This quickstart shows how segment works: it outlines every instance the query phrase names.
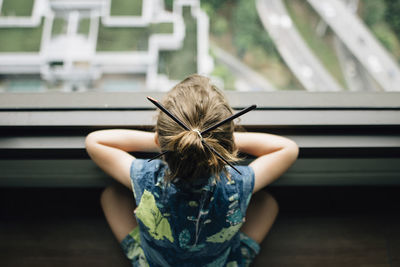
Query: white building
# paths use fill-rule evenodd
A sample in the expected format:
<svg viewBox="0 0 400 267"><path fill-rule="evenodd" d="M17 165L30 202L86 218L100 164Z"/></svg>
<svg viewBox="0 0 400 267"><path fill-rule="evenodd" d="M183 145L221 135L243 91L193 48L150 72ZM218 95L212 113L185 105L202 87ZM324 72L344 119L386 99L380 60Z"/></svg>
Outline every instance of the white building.
<svg viewBox="0 0 400 267"><path fill-rule="evenodd" d="M197 59L197 73L209 75L213 68L213 60L208 53L209 49L208 35L209 25L209 20L206 14L200 8L200 0L175 0L172 12L165 9L163 0L143 0L141 14L137 16L111 16L111 0L35 0L31 17L0 16L0 28L9 27L13 28L24 27L40 27L43 19L44 21L39 52L0 52L0 75L17 74L22 75L37 74L50 84L62 83L64 90L68 91L74 89L86 90L93 83L100 80L107 74L112 75L142 75L145 88L152 90L168 89L177 82L158 72L159 57L160 51L176 51L182 48L185 37L185 22L183 16L183 8L188 6L197 25L197 46L197 51L193 51ZM143 50L121 51L98 51L98 36L100 27L110 28L143 28L162 23L170 23L173 29L171 33L149 33L147 43L147 49ZM87 25L87 32L81 33L80 26L85 21ZM4 1L0 0L0 10ZM6 37L0 35L0 39ZM58 31L56 26L58 22Z"/></svg>

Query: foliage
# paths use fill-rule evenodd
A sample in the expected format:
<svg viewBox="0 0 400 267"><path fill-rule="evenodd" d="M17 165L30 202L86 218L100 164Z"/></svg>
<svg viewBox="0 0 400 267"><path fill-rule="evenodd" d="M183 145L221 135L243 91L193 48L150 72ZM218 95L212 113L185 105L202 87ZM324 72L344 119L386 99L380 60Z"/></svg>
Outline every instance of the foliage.
<svg viewBox="0 0 400 267"><path fill-rule="evenodd" d="M173 33L173 23L160 23L158 24L151 24L147 27L106 27L101 24L99 28L97 47L97 51L143 51L148 49L148 41L151 34L160 33Z"/></svg>
<svg viewBox="0 0 400 267"><path fill-rule="evenodd" d="M41 26L34 28L0 28L0 52L36 52L40 50L40 46L43 26L44 22L42 18Z"/></svg>
<svg viewBox="0 0 400 267"><path fill-rule="evenodd" d="M111 3L111 10L110 12L112 16L140 16L142 12L142 2L147 0L128 0L130 1L124 0L112 0Z"/></svg>
<svg viewBox="0 0 400 267"><path fill-rule="evenodd" d="M259 18L254 1L242 0L238 0L236 8L233 15L232 21L234 28L234 37L233 41L238 51L239 56L243 57L246 52L256 46L262 46L268 54L276 54L275 46L272 40L264 28Z"/></svg>
<svg viewBox="0 0 400 267"><path fill-rule="evenodd" d="M229 70L226 66L227 65L220 64L219 65L217 61L216 64L213 70L212 75L218 77L220 77L224 82L224 90L234 90L235 86L234 84L235 82L235 77Z"/></svg>
<svg viewBox="0 0 400 267"><path fill-rule="evenodd" d="M383 21L386 7L384 1L368 0L363 0L363 11L362 13L363 19L367 25L371 27L375 24L380 22Z"/></svg>
<svg viewBox="0 0 400 267"><path fill-rule="evenodd" d="M391 34L389 29L385 29L383 24L377 24L372 27L372 30L375 35L379 40L389 51L393 51L394 49L394 43L396 42L395 38L393 34Z"/></svg>
<svg viewBox="0 0 400 267"><path fill-rule="evenodd" d="M183 14L185 25L185 36L182 48L176 51L160 51L159 58L158 72L165 74L172 80L181 80L189 75L197 72L197 27L196 20L191 16L190 12L190 8L185 7L183 10Z"/></svg>
<svg viewBox="0 0 400 267"><path fill-rule="evenodd" d="M398 38L400 37L400 1L396 0L385 0L387 7L385 15L385 19L386 21L391 27L394 31Z"/></svg>
<svg viewBox="0 0 400 267"><path fill-rule="evenodd" d="M210 18L211 41L216 43L219 47L240 58L242 62L254 70L266 77L278 87L286 88L287 82L293 79L290 71L286 68L266 30L261 23L255 4L255 0L248 1L242 0L230 0L222 1L202 0L201 4L203 10L207 13ZM224 90L235 90L235 75L223 64L216 59L214 69L212 75L220 77L224 82Z"/></svg>
<svg viewBox="0 0 400 267"><path fill-rule="evenodd" d="M175 0L165 0L164 4L165 2L165 8L168 10L172 10L173 8L173 1Z"/></svg>
<svg viewBox="0 0 400 267"><path fill-rule="evenodd" d="M400 64L400 42L393 31L388 24L384 23L380 23L375 25L371 28L371 29L374 34L387 50L390 51Z"/></svg>
<svg viewBox="0 0 400 267"><path fill-rule="evenodd" d="M238 0L202 0L202 4L206 4L210 6L214 9L216 9L220 8L223 4L227 4L227 2L235 2Z"/></svg>
<svg viewBox="0 0 400 267"><path fill-rule="evenodd" d="M221 36L228 33L229 29L229 17L226 16L220 13L221 9L217 8L209 2L212 2L208 0L206 1L202 1L201 5L201 9L205 12L206 12L208 16L210 19L210 32L216 36ZM226 1L224 2L228 2L230 1Z"/></svg>
<svg viewBox="0 0 400 267"><path fill-rule="evenodd" d="M63 34L65 34L67 29L67 23L64 18L56 17L55 19L54 17L52 28L52 34L53 36Z"/></svg>
<svg viewBox="0 0 400 267"><path fill-rule="evenodd" d="M79 33L84 35L88 35L90 30L90 19L88 18L83 18L79 21L78 32Z"/></svg>
<svg viewBox="0 0 400 267"><path fill-rule="evenodd" d="M316 13L310 5L301 0L286 0L286 6L291 17L298 31L310 49L318 58L331 75L337 79L341 86L345 87L346 85L340 65L333 46L332 37L331 32L328 31L328 34L322 37L318 36L316 33L315 27L320 19L319 15Z"/></svg>
<svg viewBox="0 0 400 267"><path fill-rule="evenodd" d="M100 24L98 34L97 51L126 51L143 50L147 50L148 46L148 41L149 37L147 28L138 28L120 27L122 28L114 27L106 27L102 24Z"/></svg>
<svg viewBox="0 0 400 267"><path fill-rule="evenodd" d="M173 32L173 23L160 23L156 24L151 24L150 29L151 33L152 33L172 34Z"/></svg>
<svg viewBox="0 0 400 267"><path fill-rule="evenodd" d="M397 0L386 0L382 1L368 0L362 0L362 9L361 15L363 19L368 26L379 41L397 58L399 58L400 52L400 44L399 40L400 32L400 2Z"/></svg>
<svg viewBox="0 0 400 267"><path fill-rule="evenodd" d="M32 12L33 6L33 0L3 0L3 3L1 7L1 15L10 16L30 16Z"/></svg>
<svg viewBox="0 0 400 267"><path fill-rule="evenodd" d="M212 24L211 30L213 34L217 35L217 36L225 34L228 30L229 26L228 22L226 18L222 16L218 16L214 18L216 19L215 20Z"/></svg>

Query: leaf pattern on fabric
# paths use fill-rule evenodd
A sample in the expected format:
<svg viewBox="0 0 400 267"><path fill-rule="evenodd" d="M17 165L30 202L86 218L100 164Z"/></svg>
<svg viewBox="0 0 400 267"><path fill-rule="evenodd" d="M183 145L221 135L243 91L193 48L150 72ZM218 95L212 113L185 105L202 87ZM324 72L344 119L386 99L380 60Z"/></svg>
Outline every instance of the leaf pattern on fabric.
<svg viewBox="0 0 400 267"><path fill-rule="evenodd" d="M243 219L241 211L238 209L234 210L232 210L228 211L227 218L227 222L231 224L231 225L235 225L241 222L242 222Z"/></svg>
<svg viewBox="0 0 400 267"><path fill-rule="evenodd" d="M228 198L230 202L231 201L232 202L239 199L239 195L240 194L236 193L234 194Z"/></svg>
<svg viewBox="0 0 400 267"><path fill-rule="evenodd" d="M204 243L200 244L198 244L194 246L190 246L188 249L188 251L193 252L197 252L203 250L206 246L206 244Z"/></svg>
<svg viewBox="0 0 400 267"><path fill-rule="evenodd" d="M236 261L230 261L232 262L228 262L226 266L227 267L238 267L238 265Z"/></svg>
<svg viewBox="0 0 400 267"><path fill-rule="evenodd" d="M227 228L224 228L219 232L211 236L207 237L206 241L208 242L215 243L222 243L231 239L238 231L242 225L244 223L239 223L239 224L231 226Z"/></svg>
<svg viewBox="0 0 400 267"><path fill-rule="evenodd" d="M226 261L229 255L231 249L229 246L224 253L214 261L204 266L209 267L217 267L224 266L224 264Z"/></svg>
<svg viewBox="0 0 400 267"><path fill-rule="evenodd" d="M195 201L191 201L187 204L191 207L198 207L198 203Z"/></svg>
<svg viewBox="0 0 400 267"><path fill-rule="evenodd" d="M240 219L244 220L245 211L254 187L254 173L250 166L239 166L242 176L233 171L230 181L222 174L218 183L210 176L207 186L202 182L188 194L185 185L177 180L165 184L163 178L168 168L167 164L161 160L155 160L150 162L146 159L136 159L132 162L131 171L132 188L137 192L137 204L138 208L136 214L140 227L140 238L147 241L140 244L135 249L140 251L129 251L134 248L127 241L122 244L125 252L132 261L133 266L142 266L146 265L145 259L152 266L226 266L230 267L241 266L248 266L259 250L259 246L252 240L246 241L246 249L242 250L238 243L243 239L239 229L243 224ZM128 240L140 243L137 235L127 237ZM171 252L172 247L181 253L173 253L173 258ZM144 258L144 250L149 259ZM225 251L229 246L230 252ZM153 245L158 249L151 249ZM226 258L224 253L228 253Z"/></svg>
<svg viewBox="0 0 400 267"><path fill-rule="evenodd" d="M127 258L131 260L135 260L139 265L139 266L148 267L149 265L145 257L143 249L140 246L140 236L139 229L137 226L133 231L128 234L133 238L134 242L129 242L127 246L127 255L126 253Z"/></svg>
<svg viewBox="0 0 400 267"><path fill-rule="evenodd" d="M187 248L191 238L190 233L188 229L184 229L179 235L179 244L181 248Z"/></svg>
<svg viewBox="0 0 400 267"><path fill-rule="evenodd" d="M157 240L161 240L165 238L172 242L174 241L170 225L168 221L162 214L158 208L156 204L154 196L148 191L144 190L142 197L138 206L135 212L137 217L148 229L150 235Z"/></svg>

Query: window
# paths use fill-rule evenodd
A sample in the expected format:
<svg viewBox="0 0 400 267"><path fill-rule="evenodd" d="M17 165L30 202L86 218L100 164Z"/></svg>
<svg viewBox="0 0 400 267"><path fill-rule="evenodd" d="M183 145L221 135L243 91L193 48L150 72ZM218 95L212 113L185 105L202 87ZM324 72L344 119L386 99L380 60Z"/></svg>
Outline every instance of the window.
<svg viewBox="0 0 400 267"><path fill-rule="evenodd" d="M0 144L0 185L98 185L104 182L88 160L84 147L84 137L92 130L106 128L129 128L152 129L154 108L145 98L149 94L158 99L179 80L194 72L210 76L217 85L225 90L231 104L236 110L254 103L259 107L240 120L248 131L262 131L288 136L297 142L301 148L299 160L281 184L398 184L400 145L400 85L399 63L400 55L399 29L391 20L399 18L399 1L377 1L371 0L349 1L346 7L341 1L293 0L222 1L218 0L186 1L175 0L157 1L44 1L49 6L41 6L37 0L2 0L0 4ZM82 170L81 177L90 177L84 181L69 170ZM19 168L22 161L26 168Z"/></svg>
<svg viewBox="0 0 400 267"><path fill-rule="evenodd" d="M373 1L369 0L339 1L294 0L220 1L140 0L127 2L119 0L95 1L85 2L49 1L44 4L39 1L5 0L0 3L0 92L67 92L166 91L178 81L192 73L209 75L219 87L231 91L297 91L314 92L371 91L376 92L399 91L400 77L400 29L394 21L399 19L399 4L395 1ZM24 83L17 80L30 80Z"/></svg>

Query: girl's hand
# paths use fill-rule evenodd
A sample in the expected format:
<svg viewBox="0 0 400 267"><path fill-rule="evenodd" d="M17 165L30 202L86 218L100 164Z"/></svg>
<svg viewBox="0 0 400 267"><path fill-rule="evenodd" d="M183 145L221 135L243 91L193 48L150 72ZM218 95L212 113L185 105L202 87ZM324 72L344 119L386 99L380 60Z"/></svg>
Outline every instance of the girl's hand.
<svg viewBox="0 0 400 267"><path fill-rule="evenodd" d="M101 130L90 133L86 138L85 143L87 152L91 158L102 170L127 187L131 189L130 174L130 169L132 162L135 158L127 152L141 151L144 152L158 152L159 148L155 140L155 133L135 130L114 129L110 130Z"/></svg>
<svg viewBox="0 0 400 267"><path fill-rule="evenodd" d="M234 135L235 143L239 150L239 151L258 157L248 165L253 168L255 175L255 183L253 193L254 193L273 182L283 174L294 162L298 158L299 149L298 145L293 141L284 137L276 135L263 133L243 133L235 132Z"/></svg>

